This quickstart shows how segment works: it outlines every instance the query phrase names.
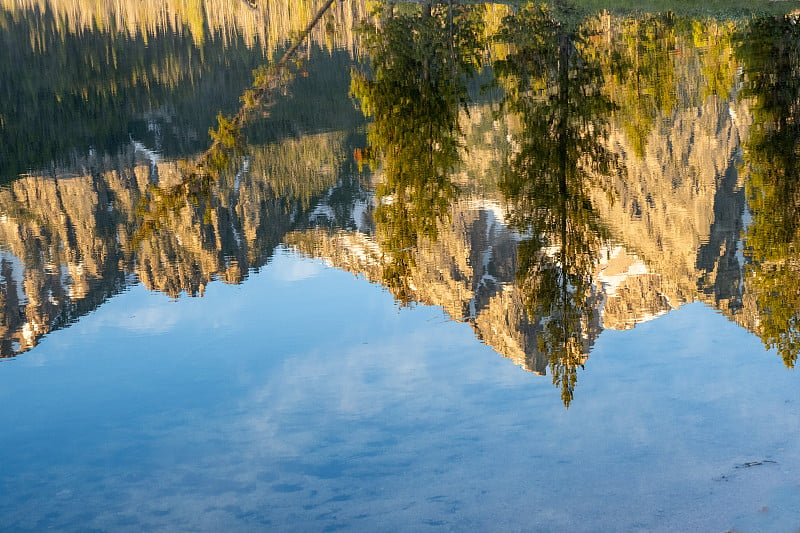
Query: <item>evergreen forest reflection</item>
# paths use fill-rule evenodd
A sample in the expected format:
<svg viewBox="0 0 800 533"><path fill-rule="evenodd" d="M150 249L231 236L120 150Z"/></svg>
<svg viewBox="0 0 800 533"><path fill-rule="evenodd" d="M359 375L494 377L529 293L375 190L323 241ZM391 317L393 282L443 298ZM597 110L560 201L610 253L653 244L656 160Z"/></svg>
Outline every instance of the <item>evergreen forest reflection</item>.
<svg viewBox="0 0 800 533"><path fill-rule="evenodd" d="M266 101L255 105L243 90L267 73L289 41L318 8L308 2L229 3L213 0L167 5L164 18L119 7L88 16L68 2L11 0L2 5L2 33L11 53L0 59L4 96L0 105L0 176L9 182L0 192L1 355L9 358L34 347L45 333L70 324L134 282L172 297L201 296L210 282L240 283L267 263L277 247L287 247L384 285L401 305L438 304L454 320L469 322L481 340L529 371L550 375L567 407L574 398L579 375L602 329L626 329L692 301L703 301L760 338L792 367L800 350L797 159L800 50L795 16L703 19L671 13L627 15L588 13L564 4L482 5L386 3L340 2L325 14ZM204 132L218 123L211 136L234 149L197 180L197 153L213 145ZM226 131L226 113L251 112L247 124Z"/></svg>

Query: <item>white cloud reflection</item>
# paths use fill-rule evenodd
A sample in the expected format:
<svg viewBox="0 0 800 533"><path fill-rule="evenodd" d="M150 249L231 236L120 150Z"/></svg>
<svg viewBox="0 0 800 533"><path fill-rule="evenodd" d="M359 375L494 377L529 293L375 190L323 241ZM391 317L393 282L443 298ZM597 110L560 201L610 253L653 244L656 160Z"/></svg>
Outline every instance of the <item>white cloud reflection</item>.
<svg viewBox="0 0 800 533"><path fill-rule="evenodd" d="M16 413L3 413L2 426L16 428L1 441L9 462L0 476L0 517L16 529L59 529L247 531L274 529L375 531L389 529L615 531L742 530L782 530L799 525L794 509L800 461L800 394L775 354L764 353L750 335L703 305L691 305L629 331L603 333L578 380L575 402L565 411L549 378L530 375L478 342L467 324L442 321L442 310L423 307L398 311L382 288L324 267L318 275L330 291L321 293L316 278L308 278L287 291L274 275L255 275L246 293L227 286L200 299L165 302L127 293L85 325L126 320L119 310L141 317L137 325L168 323L171 332L154 343L152 336L132 336L112 359L94 355L108 348L104 338L83 336L71 345L89 354L66 367L42 367L35 376L13 370L0 374L6 397L15 399ZM210 329L220 309L226 309L227 334ZM72 339L76 328L59 332Z"/></svg>
<svg viewBox="0 0 800 533"><path fill-rule="evenodd" d="M319 260L311 259L303 257L298 254L283 249L278 251L273 257L268 266L268 270L271 276L278 281L289 282L295 282L309 279L318 276L326 266Z"/></svg>

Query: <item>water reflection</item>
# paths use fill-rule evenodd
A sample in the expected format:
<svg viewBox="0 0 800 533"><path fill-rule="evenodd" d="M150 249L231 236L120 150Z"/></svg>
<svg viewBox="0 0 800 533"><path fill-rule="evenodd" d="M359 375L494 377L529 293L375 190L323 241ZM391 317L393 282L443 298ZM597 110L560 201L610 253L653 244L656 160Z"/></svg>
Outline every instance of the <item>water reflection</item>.
<svg viewBox="0 0 800 533"><path fill-rule="evenodd" d="M164 155L174 157L204 149L207 138L206 131L217 112L230 113L239 106L238 95L251 81L251 71L278 53L304 26L315 12L312 2L260 1L254 9L243 1L106 2L45 0L3 0L0 4L0 25L5 49L0 60L3 96L0 100L0 179L7 180L19 174L55 164L58 169L74 168L74 160L83 156L90 147L99 153L114 152L132 137ZM351 56L355 45L354 26L367 12L363 1L332 8L314 30L303 52L308 58L318 48L344 50Z"/></svg>
<svg viewBox="0 0 800 533"><path fill-rule="evenodd" d="M348 135L337 131L351 127L352 113L339 113L334 121L324 112L312 118L307 112L293 113L276 106L275 125L250 124L251 116L262 113L276 91L325 92L340 83L339 100L346 100L348 55L330 51L324 63L324 86L292 81L298 65L289 68L289 51L265 78L265 71L257 71L252 89L246 92L239 113L231 121L220 114L218 128L211 131L213 142L209 149L194 159L171 161L136 140L104 153L92 148L88 156L74 157L72 172L56 171L23 177L2 191L4 248L2 270L6 310L1 352L3 358L32 348L43 334L71 322L137 279L149 288L176 297L181 294L202 295L206 285L215 278L239 284L250 271L263 265L288 229L304 217L318 197L341 177L344 161L342 147ZM286 127L292 131L309 120L319 129L334 126L335 133L312 134L313 130L298 139L286 138ZM280 141L244 147L241 129L249 125L252 140L280 138ZM312 52L319 57L321 50L308 46L306 66L314 66ZM135 55L138 44L122 41L125 52ZM343 108L336 98L326 98L334 110Z"/></svg>
<svg viewBox="0 0 800 533"><path fill-rule="evenodd" d="M530 5L518 13L505 19L498 36L512 47L509 54L495 63L494 70L505 91L503 108L519 122L518 131L512 137L515 147L505 163L499 187L509 207L509 221L512 227L525 236L518 245L516 284L522 296L529 320L540 327L537 337L538 349L547 363L566 406L571 402L577 378L576 369L584 363L593 340L599 333L599 285L593 277L603 247L607 245L609 235L599 218L588 192L588 183L620 170L615 155L606 148L608 116L613 108L609 99L600 91L602 76L599 64L581 50L591 30L573 26L565 16L562 21L546 6Z"/></svg>
<svg viewBox="0 0 800 533"><path fill-rule="evenodd" d="M151 85L127 84L101 74L91 95L77 82L54 76L45 91L54 104L34 113L26 125L3 109L0 116L23 130L9 129L4 172L48 168L20 178L1 191L2 356L7 357L32 348L45 333L66 325L137 280L172 297L201 294L214 279L237 284L265 264L280 243L385 285L399 302L439 305L454 319L469 322L480 339L528 370L551 374L567 406L573 400L578 374L603 328L626 329L695 300L704 301L777 348L789 366L797 358L797 302L795 169L797 52L794 19L757 19L745 22L688 19L676 15L586 16L574 10L532 4L513 12L507 6L388 5L367 19L358 33L336 30L367 12L359 1L324 18L300 68L279 87L288 97L272 102L266 117L249 124L235 144L237 150L200 179L186 180L196 159L187 156L209 142L203 132L218 111L232 112L250 79L244 66L274 55L275 43L218 21L211 1L194 14L180 12L181 30L144 18L123 31L112 12L105 29L88 28L63 5L54 1L39 11L29 4L6 7L4 32L16 43L25 35L53 35L61 41L24 52L45 62L58 62L64 42L81 50L87 65L114 57L145 58L132 66L118 68L120 79L138 79L136 72L157 72ZM171 119L177 136L197 137L195 146L175 144L177 159L156 131ZM171 108L149 133L130 141L128 124ZM52 112L91 135L37 129ZM282 12L269 1L252 8L242 1L233 19ZM53 144L32 154L21 147L35 131L46 131L37 142ZM97 148L57 168L67 150L89 144ZM196 77L228 80L197 96ZM13 85L17 100L38 94L23 81ZM105 108L122 109L118 100L134 103L112 122ZM345 50L322 49L325 39L345 39ZM165 56L175 59L163 72L155 67ZM58 84L65 84L69 98L56 99ZM118 127L106 135L100 122ZM352 52L363 61L354 69Z"/></svg>
<svg viewBox="0 0 800 533"><path fill-rule="evenodd" d="M751 102L754 123L744 147L744 165L747 200L752 219L744 235L747 264L745 278L748 293L745 301L751 312L758 316L754 329L768 347L776 348L787 366L793 367L800 351L800 272L798 266L798 245L800 237L800 154L800 51L797 15L780 19L766 19L753 22L744 33L737 51L743 62L747 75L743 93Z"/></svg>
<svg viewBox="0 0 800 533"><path fill-rule="evenodd" d="M365 115L373 119L369 128L367 153L373 167L382 172L376 190L376 238L382 249L385 262L382 281L402 303L414 301L410 272L416 265L415 252L423 241L436 241L440 225L445 220L458 191L450 175L459 161L463 135L459 127L459 112L467 102L466 77L474 76L480 60L482 27L482 6L454 6L428 8L419 13L397 14L391 5L376 15L379 20L364 25L365 48L372 74L354 73L352 91Z"/></svg>

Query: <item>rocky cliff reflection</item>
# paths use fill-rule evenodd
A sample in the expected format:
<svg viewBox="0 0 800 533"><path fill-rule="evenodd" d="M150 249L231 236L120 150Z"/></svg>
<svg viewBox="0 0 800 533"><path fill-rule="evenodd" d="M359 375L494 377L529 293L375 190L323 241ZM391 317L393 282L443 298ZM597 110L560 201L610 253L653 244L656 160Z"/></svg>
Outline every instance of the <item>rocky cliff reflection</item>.
<svg viewBox="0 0 800 533"><path fill-rule="evenodd" d="M567 406L572 399L578 372L602 328L629 328L696 299L708 302L752 331L755 317L742 309L742 220L745 202L738 170L741 140L749 130L749 102L736 92L741 82L733 53L735 22L700 21L660 15L619 20L606 15L586 18L533 5L503 18L497 9L484 15L486 33L495 37L487 44L496 86L495 100L477 99L462 113L456 138L465 141L447 179L459 188L446 216L433 209L436 230L411 232L404 242L403 285L387 283L401 301L419 301L443 306L452 318L470 322L482 340L529 370L551 374ZM307 231L286 236L291 245L381 283L393 275L391 230L404 231L391 225L373 237L355 232ZM428 106L405 115L418 118L416 138L431 131ZM386 135L390 149L401 151L413 144L409 136ZM382 96L389 101L419 102L396 88L396 83ZM422 204L410 200L394 208L407 216ZM374 179L379 182L394 170L384 164ZM388 127L375 116L375 130ZM424 183L436 191L437 178Z"/></svg>
<svg viewBox="0 0 800 533"><path fill-rule="evenodd" d="M223 174L217 183L197 196L188 195L175 201L163 214L158 227L140 237L143 218L142 203L155 185L166 188L182 179L179 164L146 159L147 153L132 147L113 160L97 162L98 168L87 176L65 178L36 176L19 179L0 193L0 240L3 244L3 356L9 356L32 347L41 335L69 323L136 279L149 288L177 298L181 293L201 296L206 285L216 279L239 284L251 270L263 265L289 229L300 225L317 199L347 174L344 152L347 140L343 134L323 134L261 147L253 151L239 172Z"/></svg>
<svg viewBox="0 0 800 533"><path fill-rule="evenodd" d="M2 355L8 357L33 347L44 333L69 324L136 280L171 297L198 296L216 279L236 284L267 263L276 246L288 246L385 285L404 306L417 302L441 306L452 319L468 322L481 340L528 370L551 375L567 405L573 400L579 372L602 329L626 329L691 301L702 300L777 348L788 365L797 357L797 230L796 175L797 47L791 18L744 23L689 19L668 15L619 18L530 5L513 13L506 6L398 6L375 13L352 41L364 62L351 72L350 55L309 47L306 71L286 89L291 96L272 105L270 117L248 127L246 146L218 176L177 196L161 194L186 179L186 161L162 156L149 141L123 142L122 148L75 158L68 170L31 173L0 191L0 274L2 278ZM16 168L36 166L38 160L21 158Z"/></svg>

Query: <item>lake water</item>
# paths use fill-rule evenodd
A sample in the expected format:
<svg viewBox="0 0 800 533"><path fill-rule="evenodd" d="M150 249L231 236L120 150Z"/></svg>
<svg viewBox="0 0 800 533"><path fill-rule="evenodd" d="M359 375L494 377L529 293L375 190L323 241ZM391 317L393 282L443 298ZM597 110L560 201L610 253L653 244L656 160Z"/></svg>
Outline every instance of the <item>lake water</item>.
<svg viewBox="0 0 800 533"><path fill-rule="evenodd" d="M742 11L622 14L536 5L422 6L353 0L332 5L285 63L278 61L323 3L231 0L98 2L57 0L3 0L0 9L0 368L0 531L682 531L793 532L800 528L800 394L794 369L800 345L800 36L796 16Z"/></svg>

